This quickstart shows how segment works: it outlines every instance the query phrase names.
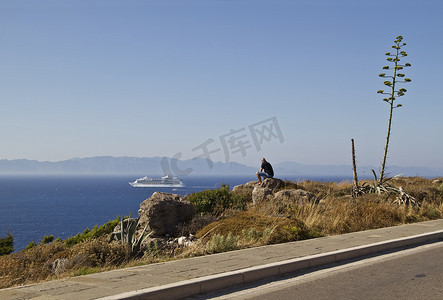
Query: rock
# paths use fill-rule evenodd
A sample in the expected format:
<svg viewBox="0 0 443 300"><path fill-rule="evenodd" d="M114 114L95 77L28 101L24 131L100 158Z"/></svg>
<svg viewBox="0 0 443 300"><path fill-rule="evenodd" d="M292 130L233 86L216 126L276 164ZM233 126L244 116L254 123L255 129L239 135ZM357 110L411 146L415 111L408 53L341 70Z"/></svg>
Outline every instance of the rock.
<svg viewBox="0 0 443 300"><path fill-rule="evenodd" d="M242 192L250 193L248 192L252 193L252 191L257 184L257 181L249 181L251 182L247 182L246 184L234 186L234 187L232 190L232 192L237 193L244 193Z"/></svg>
<svg viewBox="0 0 443 300"><path fill-rule="evenodd" d="M178 225L190 219L194 214L194 207L190 202L186 201L179 195L160 192L155 192L152 196L141 203L138 213L140 218L139 224L139 228L144 228L147 224L148 226L147 230L153 230L152 237L175 235Z"/></svg>
<svg viewBox="0 0 443 300"><path fill-rule="evenodd" d="M316 203L316 199L315 195L309 192L299 189L289 189L285 190L282 190L274 194L274 201L279 202L290 200L297 203L301 205L306 202L310 202L315 201Z"/></svg>
<svg viewBox="0 0 443 300"><path fill-rule="evenodd" d="M188 247L193 245L193 243L198 239L191 234L190 233L189 237L183 236L178 238L177 241L178 246L184 247Z"/></svg>
<svg viewBox="0 0 443 300"><path fill-rule="evenodd" d="M279 189L284 187L284 185L285 185L283 180L276 178L265 178L262 183L261 185L262 187L271 189L274 192Z"/></svg>
<svg viewBox="0 0 443 300"><path fill-rule="evenodd" d="M260 185L256 185L253 190L252 193L252 200L254 205L256 205L261 203L264 201L266 201L268 196L272 195L272 190L269 188L263 187Z"/></svg>
<svg viewBox="0 0 443 300"><path fill-rule="evenodd" d="M65 272L69 263L69 260L65 258L60 258L62 259L57 259L52 263L51 268L52 272L57 275L62 273Z"/></svg>
<svg viewBox="0 0 443 300"><path fill-rule="evenodd" d="M246 197L247 201L251 201L252 197L252 193L255 186L257 186L257 181L253 181L246 183L246 184L234 186L233 190L232 188L232 193L237 195L241 195Z"/></svg>
<svg viewBox="0 0 443 300"><path fill-rule="evenodd" d="M258 181L251 181L247 183L242 185L238 185L233 188L232 192L238 194L244 194L249 195L252 200L253 204L256 205L259 203L264 201L277 190L284 187L285 183L281 179L275 178L267 178L263 180L262 185L258 185Z"/></svg>

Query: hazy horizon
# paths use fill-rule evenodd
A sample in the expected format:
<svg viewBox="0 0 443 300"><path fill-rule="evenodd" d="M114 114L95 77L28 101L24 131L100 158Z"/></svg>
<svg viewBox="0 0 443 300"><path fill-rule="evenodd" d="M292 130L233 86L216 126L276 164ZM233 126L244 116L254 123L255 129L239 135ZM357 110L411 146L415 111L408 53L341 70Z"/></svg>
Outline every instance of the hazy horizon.
<svg viewBox="0 0 443 300"><path fill-rule="evenodd" d="M214 162L204 159L175 160L170 158L151 157L123 157L102 156L98 157L77 158L56 162L29 160L0 160L0 175L77 175L119 175L162 176L167 174L180 177L195 176L242 176L247 175L255 179L255 172L259 170L259 165L250 166L233 162ZM352 165L307 165L296 162L283 162L272 164L277 178L302 178L309 178L319 176L352 178ZM386 170L388 176L406 176L441 177L443 173L443 168L415 167L408 167L389 165ZM359 178L373 178L372 170L379 172L378 166L357 165L357 170Z"/></svg>

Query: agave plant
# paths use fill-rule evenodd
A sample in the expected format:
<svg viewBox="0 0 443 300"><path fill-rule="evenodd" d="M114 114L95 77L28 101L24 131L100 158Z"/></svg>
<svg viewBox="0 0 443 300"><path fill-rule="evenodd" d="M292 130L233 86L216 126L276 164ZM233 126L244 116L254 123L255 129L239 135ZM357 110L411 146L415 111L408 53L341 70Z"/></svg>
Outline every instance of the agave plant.
<svg viewBox="0 0 443 300"><path fill-rule="evenodd" d="M405 191L402 187L397 188L390 184L388 181L401 175L394 176L393 178L388 178L386 177L381 180L377 178L376 174L374 170L372 170L374 177L372 184L367 184L366 182L354 192L356 195L360 195L370 193L383 194L387 194L388 196L392 194L396 194L397 195L396 199L392 202L393 204L404 205L412 205L420 207L421 206L419 202L417 202L415 198L407 193Z"/></svg>
<svg viewBox="0 0 443 300"><path fill-rule="evenodd" d="M137 228L139 224L139 218L127 218L120 221L120 232L115 232L111 234L110 241L111 241L115 238L120 241L124 245L126 243L130 245L131 249L131 255L135 255L139 253L142 242L151 235L153 231L147 232L146 231L148 224L143 229L143 230L139 236L137 236Z"/></svg>
<svg viewBox="0 0 443 300"><path fill-rule="evenodd" d="M415 198L410 195L406 193L402 187L400 187L399 190L399 194L395 200L393 202L394 204L403 205L411 205L420 206L420 205L416 200Z"/></svg>
<svg viewBox="0 0 443 300"><path fill-rule="evenodd" d="M388 177L378 179L376 174L374 170L372 170L372 172L374 176L374 181L370 184L364 183L360 188L360 192L363 193L389 194L394 193L399 194L400 190L389 183L389 181L393 178L386 178Z"/></svg>

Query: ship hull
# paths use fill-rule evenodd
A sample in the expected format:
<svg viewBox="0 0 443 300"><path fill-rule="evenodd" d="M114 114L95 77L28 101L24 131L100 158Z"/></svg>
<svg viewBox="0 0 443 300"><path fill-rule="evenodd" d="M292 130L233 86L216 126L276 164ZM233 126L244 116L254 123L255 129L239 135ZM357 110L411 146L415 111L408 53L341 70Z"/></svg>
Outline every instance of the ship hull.
<svg viewBox="0 0 443 300"><path fill-rule="evenodd" d="M145 183L141 183L129 182L129 184L133 187L183 187L185 186L181 183L182 184L159 184Z"/></svg>
<svg viewBox="0 0 443 300"><path fill-rule="evenodd" d="M153 179L149 177L146 176L138 179L133 182L129 182L129 184L133 187L184 187L184 186L183 182L176 177L171 177L167 175L168 176L165 176L160 179Z"/></svg>

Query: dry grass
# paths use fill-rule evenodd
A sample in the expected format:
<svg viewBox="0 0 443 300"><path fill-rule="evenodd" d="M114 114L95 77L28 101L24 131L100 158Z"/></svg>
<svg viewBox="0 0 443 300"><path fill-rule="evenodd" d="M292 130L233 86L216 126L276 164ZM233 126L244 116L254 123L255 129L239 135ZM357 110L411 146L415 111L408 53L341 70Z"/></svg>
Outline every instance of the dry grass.
<svg viewBox="0 0 443 300"><path fill-rule="evenodd" d="M262 244L277 243L305 239L312 235L306 228L305 223L286 217L273 217L264 215L262 212L256 209L251 209L247 211L239 212L235 215L215 222L205 227L197 233L197 237L204 237L208 238L216 234L226 236L230 233L242 239L245 245L251 245L246 241L249 239L253 241L253 236L262 237L268 230L268 234L265 234L266 238L261 240ZM252 234L248 234L251 232L256 232Z"/></svg>
<svg viewBox="0 0 443 300"><path fill-rule="evenodd" d="M285 217L273 217L264 215L260 210L256 209L249 209L251 210L238 212L234 214L231 212L228 217L221 219L206 226L195 234L200 239L191 247L182 249L175 254L179 258L190 257L198 255L220 252L263 245L293 241L302 240L319 236L317 233L307 229L303 222Z"/></svg>
<svg viewBox="0 0 443 300"><path fill-rule="evenodd" d="M373 195L366 195L356 200L350 197L339 197L341 198L328 197L319 205L308 203L294 208L290 213L303 220L308 228L315 228L324 235L329 235L346 233L384 227L392 226L403 223L405 219L403 216L404 207L394 206L385 202L381 202Z"/></svg>
<svg viewBox="0 0 443 300"><path fill-rule="evenodd" d="M416 177L412 178L398 178L390 182L397 187L402 187L421 204L420 207L391 204L397 195L387 195L367 194L357 198L349 197L352 186L351 182L334 183L304 182L298 186L315 194L323 200L319 204L307 203L300 205L293 205L288 213L291 217L302 220L308 228L315 229L325 235L339 234L398 225L406 223L423 221L441 218L443 214L443 190L438 190L439 184L424 178Z"/></svg>
<svg viewBox="0 0 443 300"><path fill-rule="evenodd" d="M66 247L64 243L59 241L48 244L39 245L26 251L23 250L6 256L0 256L0 288L4 288L27 283L55 279L61 277L65 277L70 274L75 275L78 270L84 270L88 268L107 269L113 268L121 265L129 259L129 249L124 245L115 243L109 244L106 237L92 239L69 248ZM53 263L58 259L67 259L68 263L62 269L57 271L53 267Z"/></svg>
<svg viewBox="0 0 443 300"><path fill-rule="evenodd" d="M166 245L151 244L145 250L145 255L140 258L132 258L127 246L116 243L108 244L106 236L88 240L69 248L63 242L57 241L8 255L0 256L0 288L8 287L69 276L81 275L101 271L162 261L269 244L300 240L320 236L333 235L442 218L443 214L443 183L419 177L393 179L390 183L397 187L403 187L405 191L416 199L420 206L400 205L392 204L396 195L385 195L369 194L356 198L351 197L352 182L346 181L338 183L332 182L318 182L306 181L298 183L286 182L284 189L302 189L314 195L314 200L303 201L287 198L280 201L268 201L256 207L250 206L246 211L226 210L219 217L208 215L196 215L192 221L183 225L180 231L185 235L189 233L195 234L200 239L190 247L171 248ZM52 264L58 259L66 259L67 262L62 270L55 271Z"/></svg>

